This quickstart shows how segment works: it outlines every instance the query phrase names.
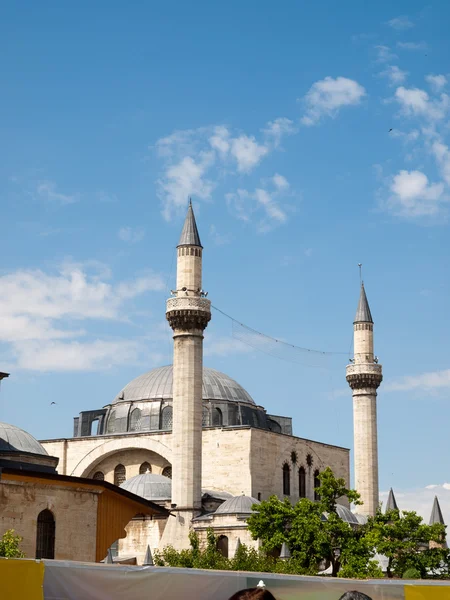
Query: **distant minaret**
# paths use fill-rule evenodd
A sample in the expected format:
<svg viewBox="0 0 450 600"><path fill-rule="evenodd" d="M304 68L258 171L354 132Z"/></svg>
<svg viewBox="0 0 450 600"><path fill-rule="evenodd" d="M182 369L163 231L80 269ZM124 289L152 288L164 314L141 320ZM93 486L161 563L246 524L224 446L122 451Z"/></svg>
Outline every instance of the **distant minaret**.
<svg viewBox="0 0 450 600"><path fill-rule="evenodd" d="M203 360L203 333L211 317L210 304L202 289L202 249L191 202L190 202L177 250L177 272L176 289L173 293L174 297L167 300L166 317L173 331L174 347L173 368L172 487L172 502L176 518L169 518L164 536L162 541L180 548L189 546L188 536L191 519L196 516L201 508L202 406Z"/></svg>
<svg viewBox="0 0 450 600"><path fill-rule="evenodd" d="M358 510L363 514L372 516L376 513L379 502L377 431L377 409L376 404L377 390L382 380L382 368L374 354L373 333L373 321L363 284L362 282L359 302L354 323L354 359L346 368L346 379L353 391L354 437L354 456L355 488L360 493L363 504Z"/></svg>

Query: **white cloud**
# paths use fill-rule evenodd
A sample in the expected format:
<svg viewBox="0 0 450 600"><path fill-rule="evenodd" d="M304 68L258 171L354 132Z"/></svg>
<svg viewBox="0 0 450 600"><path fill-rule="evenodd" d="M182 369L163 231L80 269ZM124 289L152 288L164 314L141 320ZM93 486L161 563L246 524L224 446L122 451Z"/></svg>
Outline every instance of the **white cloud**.
<svg viewBox="0 0 450 600"><path fill-rule="evenodd" d="M397 47L404 50L413 50L411 51L420 50L426 50L427 46L426 42L422 41L420 42L397 42Z"/></svg>
<svg viewBox="0 0 450 600"><path fill-rule="evenodd" d="M281 117L269 122L268 122L266 126L262 131L268 138L273 140L275 147L279 146L281 139L284 135L291 135L297 133L298 129L294 124L294 122L287 118Z"/></svg>
<svg viewBox="0 0 450 600"><path fill-rule="evenodd" d="M430 74L425 77L425 79L430 85L435 92L439 92L445 87L447 83L447 77L441 74L436 75Z"/></svg>
<svg viewBox="0 0 450 600"><path fill-rule="evenodd" d="M436 159L442 176L448 186L450 186L450 151L448 146L438 139L432 143L431 149Z"/></svg>
<svg viewBox="0 0 450 600"><path fill-rule="evenodd" d="M414 129L408 132L405 132L395 129L390 133L391 137L398 138L408 143L408 142L412 142L417 141L420 135L419 131L416 129Z"/></svg>
<svg viewBox="0 0 450 600"><path fill-rule="evenodd" d="M70 204L76 202L79 198L75 195L70 195L57 191L57 186L55 182L47 180L41 181L37 184L36 191L39 197L49 202L58 203L62 205Z"/></svg>
<svg viewBox="0 0 450 600"><path fill-rule="evenodd" d="M392 85L398 85L404 82L407 78L408 72L402 70L398 67L394 65L389 65L384 71L379 74L382 76L387 77Z"/></svg>
<svg viewBox="0 0 450 600"><path fill-rule="evenodd" d="M122 365L126 363L136 363L141 347L135 342L120 340L116 342L96 340L92 342L82 342L75 341L64 343L53 341L20 343L15 346L16 366L20 369L43 372L52 371L96 371L110 368L116 365Z"/></svg>
<svg viewBox="0 0 450 600"><path fill-rule="evenodd" d="M225 156L228 152L230 148L230 135L229 131L226 127L222 126L218 126L214 128L213 135L209 139L211 147L218 151L221 155Z"/></svg>
<svg viewBox="0 0 450 600"><path fill-rule="evenodd" d="M126 226L128 227L123 227L119 229L118 234L119 239L124 242L135 243L139 242L143 240L145 236L145 230L139 227L137 228L133 228Z"/></svg>
<svg viewBox="0 0 450 600"><path fill-rule="evenodd" d="M231 210L237 218L246 222L253 222L256 216L255 222L258 232L264 233L287 221L287 212L279 205L279 199L289 191L289 183L285 177L277 173L271 178L260 181L266 187L258 187L253 192L243 189L239 189L235 192L226 194L226 201ZM260 218L261 209L265 215ZM267 189L267 186L272 186L273 189Z"/></svg>
<svg viewBox="0 0 450 600"><path fill-rule="evenodd" d="M399 16L388 21L387 24L392 28L398 31L402 31L407 30L414 27L414 24L411 19L407 16Z"/></svg>
<svg viewBox="0 0 450 600"><path fill-rule="evenodd" d="M425 174L419 171L411 171L401 170L398 174L393 177L390 187L391 196L388 201L387 207L395 215L412 218L416 217L437 215L441 207L441 203L446 200L444 193L444 185L440 183L431 184Z"/></svg>
<svg viewBox="0 0 450 600"><path fill-rule="evenodd" d="M267 147L258 143L253 136L241 135L239 137L235 138L231 141L231 147L230 152L236 161L238 171L242 173L248 173L256 166L269 151Z"/></svg>
<svg viewBox="0 0 450 600"><path fill-rule="evenodd" d="M285 177L277 173L272 178L273 183L277 189L281 190L285 190L289 188L289 183Z"/></svg>
<svg viewBox="0 0 450 600"><path fill-rule="evenodd" d="M425 392L434 390L450 388L450 369L425 373L417 375L407 376L394 379L386 383L385 388L388 391L407 391L416 390Z"/></svg>
<svg viewBox="0 0 450 600"><path fill-rule="evenodd" d="M384 63L392 61L398 58L391 50L389 46L383 45L376 45L375 49L377 53L377 62L380 63Z"/></svg>
<svg viewBox="0 0 450 600"><path fill-rule="evenodd" d="M450 98L445 94L441 94L440 99L431 99L426 91L416 88L408 89L402 86L398 88L395 93L395 99L399 104L403 113L407 116L421 116L432 121L441 120L448 114L450 106Z"/></svg>
<svg viewBox="0 0 450 600"><path fill-rule="evenodd" d="M133 345L124 340L114 342L96 339L79 342L77 338L89 336L86 330L78 327L67 329L66 323L99 320L124 321L123 312L126 302L148 291L159 291L164 289L164 283L158 275L148 275L114 285L108 282L109 269L93 264L83 266L67 262L54 275L38 270L20 270L0 277L0 341L9 344L10 354L16 357L16 367L37 370L52 370L52 363L55 369L60 370L65 366L66 370L78 369L83 354L91 359L94 368L111 360L116 349L117 364L121 356L125 359L122 351L117 350L117 346L123 344L123 352L127 351L130 356ZM94 353L98 358L99 363L94 360Z"/></svg>
<svg viewBox="0 0 450 600"><path fill-rule="evenodd" d="M163 178L158 181L160 194L164 199L163 217L169 221L173 214L186 208L187 203L189 196L194 196L201 199L209 199L215 184L204 176L214 161L214 155L211 153L201 153L196 160L189 156L183 158L178 162L168 167Z"/></svg>
<svg viewBox="0 0 450 600"><path fill-rule="evenodd" d="M325 79L315 82L305 96L304 101L307 108L305 114L301 120L303 124L309 126L317 124L324 117L335 117L342 107L358 105L366 94L365 90L360 84L353 80L343 77L332 78L327 76Z"/></svg>

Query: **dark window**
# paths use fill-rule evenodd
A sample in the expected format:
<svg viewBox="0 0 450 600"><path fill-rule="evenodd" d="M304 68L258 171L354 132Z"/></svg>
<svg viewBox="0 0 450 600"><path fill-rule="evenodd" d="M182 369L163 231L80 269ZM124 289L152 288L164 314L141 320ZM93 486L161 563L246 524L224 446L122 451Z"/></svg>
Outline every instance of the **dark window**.
<svg viewBox="0 0 450 600"><path fill-rule="evenodd" d="M257 497L258 501L261 501L261 492L258 492L258 496Z"/></svg>
<svg viewBox="0 0 450 600"><path fill-rule="evenodd" d="M220 409L215 407L212 411L212 426L217 427L221 427L223 423L222 413Z"/></svg>
<svg viewBox="0 0 450 600"><path fill-rule="evenodd" d="M161 429L165 429L169 430L172 429L173 417L173 411L171 406L167 406L162 409L161 416Z"/></svg>
<svg viewBox="0 0 450 600"><path fill-rule="evenodd" d="M148 472L151 473L152 471L152 469L150 463L146 462L145 462L141 464L139 470L139 474L144 474Z"/></svg>
<svg viewBox="0 0 450 600"><path fill-rule="evenodd" d="M210 424L210 418L209 411L208 409L204 407L202 411L202 427L208 427Z"/></svg>
<svg viewBox="0 0 450 600"><path fill-rule="evenodd" d="M104 481L105 477L104 478L104 473L101 471L96 471L93 476L94 481L95 480L99 480Z"/></svg>
<svg viewBox="0 0 450 600"><path fill-rule="evenodd" d="M130 422L129 431L139 431L141 428L141 411L139 408L135 408L131 413L130 418Z"/></svg>
<svg viewBox="0 0 450 600"><path fill-rule="evenodd" d="M289 465L285 463L283 466L283 494L286 496L290 495L290 470Z"/></svg>
<svg viewBox="0 0 450 600"><path fill-rule="evenodd" d="M171 479L172 479L172 467L170 466L168 466L164 468L162 472L162 475Z"/></svg>
<svg viewBox="0 0 450 600"><path fill-rule="evenodd" d="M306 473L304 467L300 467L299 470L299 497L301 498L305 498L306 496Z"/></svg>
<svg viewBox="0 0 450 600"><path fill-rule="evenodd" d="M228 558L228 537L224 535L220 535L217 541L217 549L220 554L226 558Z"/></svg>
<svg viewBox="0 0 450 600"><path fill-rule="evenodd" d="M314 473L314 498L316 501L320 500L320 494L318 490L315 488L319 488L320 487L320 483L319 474L320 474L319 470L316 470Z"/></svg>
<svg viewBox="0 0 450 600"><path fill-rule="evenodd" d="M54 559L55 549L55 520L51 510L46 509L39 513L37 520L36 559Z"/></svg>
<svg viewBox="0 0 450 600"><path fill-rule="evenodd" d="M114 472L114 483L116 486L120 486L126 479L126 470L124 466L125 465L120 464L115 467Z"/></svg>
<svg viewBox="0 0 450 600"><path fill-rule="evenodd" d="M270 431L277 433L282 433L281 427L279 423L271 419L269 419L267 420L268 426Z"/></svg>

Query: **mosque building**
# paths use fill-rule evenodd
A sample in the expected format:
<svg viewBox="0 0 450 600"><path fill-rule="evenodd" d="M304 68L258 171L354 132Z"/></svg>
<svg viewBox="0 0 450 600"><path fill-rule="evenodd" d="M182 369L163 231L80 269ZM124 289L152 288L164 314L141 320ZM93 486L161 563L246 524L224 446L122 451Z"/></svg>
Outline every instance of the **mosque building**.
<svg viewBox="0 0 450 600"><path fill-rule="evenodd" d="M140 497L148 503L126 526L126 537L120 536L116 549L120 558L134 557L138 564L144 563L147 547L153 551L169 544L178 549L189 547L189 533L193 528L202 538L210 526L218 536L220 550L227 556L232 556L240 542L256 547L245 524L253 505L274 495L288 498L294 503L301 498L317 499L318 475L327 466L350 487L350 456L347 448L293 436L291 417L271 414L230 376L203 365L203 333L211 318L211 303L203 289L202 276L203 251L193 209L190 202L177 249L177 268L176 287L166 305L166 318L173 331L173 365L162 366L145 373L125 385L108 405L81 413L74 420L74 437L41 441L40 446L47 455L55 458L54 466L59 474L119 487L131 498ZM382 380L382 369L374 353L373 320L363 284L354 324L354 356L347 368L346 378L353 392L355 488L360 492L363 503L356 516L345 503L338 506L339 515L351 525L357 525L376 512L379 501L376 399L378 387ZM163 510L155 519L158 506Z"/></svg>

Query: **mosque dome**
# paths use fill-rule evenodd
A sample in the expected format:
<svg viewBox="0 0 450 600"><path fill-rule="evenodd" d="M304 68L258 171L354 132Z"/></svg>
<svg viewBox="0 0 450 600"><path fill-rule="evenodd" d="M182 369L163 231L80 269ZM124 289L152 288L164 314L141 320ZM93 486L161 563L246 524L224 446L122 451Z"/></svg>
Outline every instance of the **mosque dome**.
<svg viewBox="0 0 450 600"><path fill-rule="evenodd" d="M0 422L0 452L22 452L45 455L48 454L41 444L29 433L15 426L6 423Z"/></svg>
<svg viewBox="0 0 450 600"><path fill-rule="evenodd" d="M171 491L172 481L167 477L149 472L132 477L121 484L120 487L134 494L142 497L148 500L153 501L170 500L171 496Z"/></svg>
<svg viewBox="0 0 450 600"><path fill-rule="evenodd" d="M249 496L242 495L240 496L235 496L227 500L220 505L215 512L216 515L225 514L244 514L249 515L253 512L251 507L255 504L261 504L258 500L254 498Z"/></svg>
<svg viewBox="0 0 450 600"><path fill-rule="evenodd" d="M151 370L139 376L126 385L113 401L113 403L124 402L133 402L145 400L160 399L173 399L173 365L168 365ZM255 402L245 389L233 379L221 372L208 368L203 368L203 391L202 389L203 400L212 401L232 401L255 405Z"/></svg>

